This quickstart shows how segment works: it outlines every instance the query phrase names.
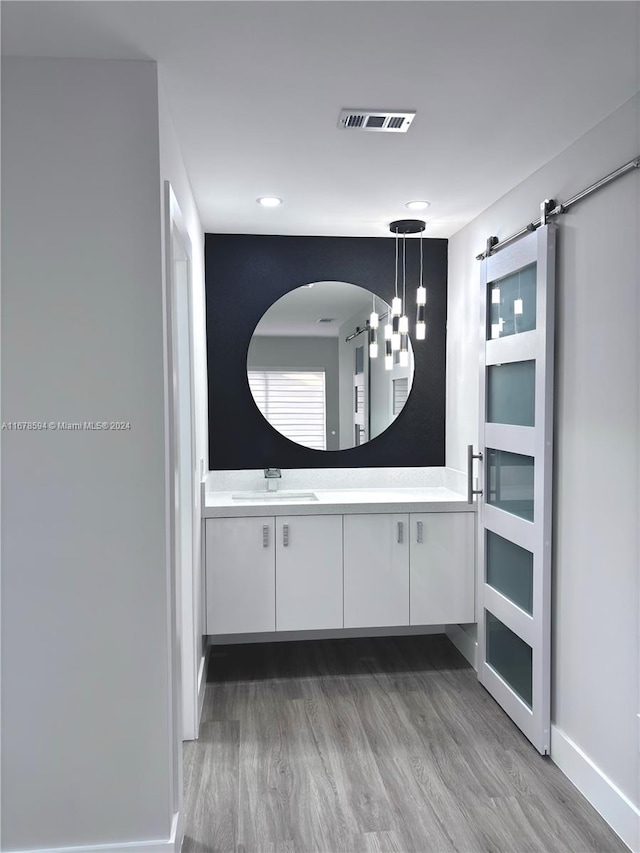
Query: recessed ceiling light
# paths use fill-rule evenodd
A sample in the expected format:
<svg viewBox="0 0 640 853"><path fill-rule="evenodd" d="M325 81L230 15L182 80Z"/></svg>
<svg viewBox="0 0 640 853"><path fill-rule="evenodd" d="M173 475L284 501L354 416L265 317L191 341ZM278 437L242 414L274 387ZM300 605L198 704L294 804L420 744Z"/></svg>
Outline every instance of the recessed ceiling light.
<svg viewBox="0 0 640 853"><path fill-rule="evenodd" d="M429 207L431 203L429 201L421 200L408 201L404 206L411 210L421 210L425 209Z"/></svg>
<svg viewBox="0 0 640 853"><path fill-rule="evenodd" d="M276 197L260 197L256 199L257 203L264 207L275 207L280 206L283 202L282 198Z"/></svg>

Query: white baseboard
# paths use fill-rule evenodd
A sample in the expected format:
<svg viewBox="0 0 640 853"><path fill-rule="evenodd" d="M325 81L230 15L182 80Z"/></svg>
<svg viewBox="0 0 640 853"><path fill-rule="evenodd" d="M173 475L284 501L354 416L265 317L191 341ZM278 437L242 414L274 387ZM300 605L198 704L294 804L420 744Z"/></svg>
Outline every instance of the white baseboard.
<svg viewBox="0 0 640 853"><path fill-rule="evenodd" d="M477 669L477 641L459 625L447 625L444 633L476 671Z"/></svg>
<svg viewBox="0 0 640 853"><path fill-rule="evenodd" d="M445 629L443 625L431 625L429 626L409 626L370 628L307 630L303 631L294 631L216 635L209 635L208 640L209 646L218 646L222 645L310 640L405 636L443 634Z"/></svg>
<svg viewBox="0 0 640 853"><path fill-rule="evenodd" d="M3 851L3 853L180 853L184 832L182 811L173 816L170 838L164 839L140 841L122 842L111 844L88 845L48 848L34 848L29 850L11 851Z"/></svg>
<svg viewBox="0 0 640 853"><path fill-rule="evenodd" d="M564 732L552 724L550 757L559 768L572 782L627 846L636 853L640 850L640 809L622 792Z"/></svg>

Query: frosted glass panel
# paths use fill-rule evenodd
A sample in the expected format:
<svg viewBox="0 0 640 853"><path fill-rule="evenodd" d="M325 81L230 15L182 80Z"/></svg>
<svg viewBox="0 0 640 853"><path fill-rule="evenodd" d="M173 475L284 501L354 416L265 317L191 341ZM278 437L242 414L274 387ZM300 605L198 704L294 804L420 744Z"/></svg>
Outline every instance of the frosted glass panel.
<svg viewBox="0 0 640 853"><path fill-rule="evenodd" d="M533 595L533 554L517 545L488 530L486 534L486 579L488 584L508 598L528 613L532 615Z"/></svg>
<svg viewBox="0 0 640 853"><path fill-rule="evenodd" d="M493 423L528 426L535 426L535 360L494 365L487 368L487 421Z"/></svg>
<svg viewBox="0 0 640 853"><path fill-rule="evenodd" d="M534 521L534 459L528 456L487 448L487 482L486 487L487 503L513 514L530 521Z"/></svg>
<svg viewBox="0 0 640 853"><path fill-rule="evenodd" d="M534 264L501 279L488 284L487 339L500 338L536 329L536 265Z"/></svg>
<svg viewBox="0 0 640 853"><path fill-rule="evenodd" d="M486 616L486 660L524 701L528 706L532 706L532 648L513 632L496 617L487 611Z"/></svg>

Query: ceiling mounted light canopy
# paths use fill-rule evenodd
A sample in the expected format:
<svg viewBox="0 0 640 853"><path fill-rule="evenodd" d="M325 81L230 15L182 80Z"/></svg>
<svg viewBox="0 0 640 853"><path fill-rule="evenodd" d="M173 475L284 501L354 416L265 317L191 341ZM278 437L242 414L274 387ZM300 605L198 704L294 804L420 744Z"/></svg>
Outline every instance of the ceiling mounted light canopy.
<svg viewBox="0 0 640 853"><path fill-rule="evenodd" d="M414 219L392 221L388 227L395 236L395 294L392 300L390 315L384 328L385 350L385 369L392 369L393 361L393 353L398 352L400 366L408 365L408 345L409 323L406 311L406 234L419 234L419 282L416 295L416 340L426 340L426 290L423 279L423 253L422 234L426 227L425 221ZM378 352L377 341L377 334L370 334L370 343L375 343L375 347L370 348L370 357L375 358ZM369 326L377 330L378 315L372 314ZM399 271L401 267L402 273L402 296L399 295ZM400 253L400 236L402 236L402 252Z"/></svg>
<svg viewBox="0 0 640 853"><path fill-rule="evenodd" d="M283 200L280 197L266 196L264 197L258 197L256 200L258 204L264 207L277 207L283 204Z"/></svg>

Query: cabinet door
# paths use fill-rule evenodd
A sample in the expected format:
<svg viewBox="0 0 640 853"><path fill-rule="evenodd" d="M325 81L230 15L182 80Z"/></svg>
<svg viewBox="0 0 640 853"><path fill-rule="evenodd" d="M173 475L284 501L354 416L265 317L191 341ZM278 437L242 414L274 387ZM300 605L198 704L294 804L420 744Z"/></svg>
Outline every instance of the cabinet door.
<svg viewBox="0 0 640 853"><path fill-rule="evenodd" d="M284 516L276 518L277 541L276 552L276 630L282 631L342 628L343 624L342 516L328 516Z"/></svg>
<svg viewBox="0 0 640 853"><path fill-rule="evenodd" d="M411 513L411 528L410 562L411 570L411 625L467 623L475 621L474 544L474 513L456 512L443 513Z"/></svg>
<svg viewBox="0 0 640 853"><path fill-rule="evenodd" d="M345 515L344 520L344 627L372 627L409 625L409 514L372 514L368 515Z"/></svg>
<svg viewBox="0 0 640 853"><path fill-rule="evenodd" d="M206 574L207 634L227 634L275 631L275 558L274 519L270 517L247 517L243 518L219 518L206 520Z"/></svg>

